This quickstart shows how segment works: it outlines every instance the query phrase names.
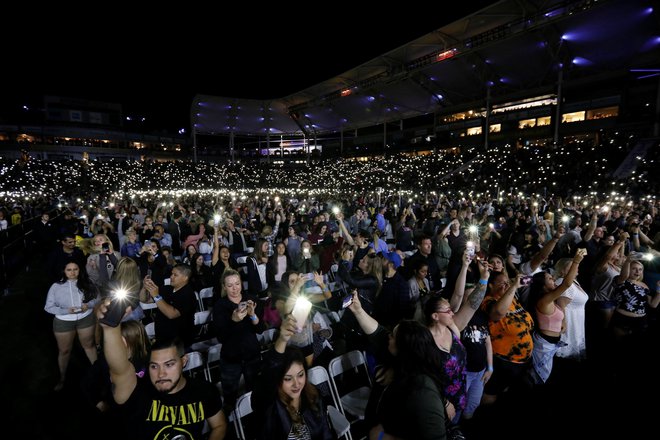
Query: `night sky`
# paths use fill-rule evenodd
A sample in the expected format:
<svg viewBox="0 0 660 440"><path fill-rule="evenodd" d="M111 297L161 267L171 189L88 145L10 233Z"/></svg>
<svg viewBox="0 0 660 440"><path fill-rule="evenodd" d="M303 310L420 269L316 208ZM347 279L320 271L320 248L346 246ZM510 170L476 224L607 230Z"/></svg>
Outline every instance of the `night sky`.
<svg viewBox="0 0 660 440"><path fill-rule="evenodd" d="M189 126L189 107L196 93L247 98L278 98L328 79L494 2L490 1L472 1L452 4L451 11L443 10L444 3L407 10L378 6L378 12L369 13L343 9L319 16L311 11L248 11L223 14L205 10L193 11L183 10L159 11L147 16L126 10L95 14L85 23L44 13L47 19L31 18L29 27L18 33L8 28L0 31L6 50L7 69L3 68L0 95L0 117L10 122L20 116L22 105L28 105L31 111L39 111L44 93L122 103L125 115L144 116L151 122L151 127L172 130ZM59 9L52 14L64 17L67 13ZM243 31L235 30L242 23Z"/></svg>

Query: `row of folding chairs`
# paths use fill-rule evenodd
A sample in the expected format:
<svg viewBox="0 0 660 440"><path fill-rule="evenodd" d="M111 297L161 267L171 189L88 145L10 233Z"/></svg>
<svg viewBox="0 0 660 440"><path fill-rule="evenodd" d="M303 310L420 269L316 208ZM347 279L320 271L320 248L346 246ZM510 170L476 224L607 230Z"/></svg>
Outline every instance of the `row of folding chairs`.
<svg viewBox="0 0 660 440"><path fill-rule="evenodd" d="M362 352L355 350L332 359L329 364L328 370L321 366L314 367L308 370L307 380L317 387L327 409L328 418L337 437L352 440L351 423L347 417L348 415L357 420L364 419L372 384L368 371L365 357ZM250 440L254 435L250 429L246 429L252 412L251 401L251 391L239 396L234 410L228 419L233 423L237 437L242 440ZM346 376L351 374L356 375L348 380ZM350 382L351 386L347 386L344 382Z"/></svg>
<svg viewBox="0 0 660 440"><path fill-rule="evenodd" d="M196 333L196 339L203 339L208 332L208 327L212 319L212 314L210 310L205 311L195 312L194 319L194 324L197 330ZM151 341L155 338L155 326L154 322L150 322L145 325L145 329L148 336Z"/></svg>
<svg viewBox="0 0 660 440"><path fill-rule="evenodd" d="M216 383L219 379L219 374L215 372L220 368L221 357L220 359L222 344L215 338L194 343L191 347L192 351L188 353L188 362L183 370L188 372L193 376L197 375L202 370L204 377L208 382ZM256 335L263 352L267 351L272 346L277 329L272 328Z"/></svg>

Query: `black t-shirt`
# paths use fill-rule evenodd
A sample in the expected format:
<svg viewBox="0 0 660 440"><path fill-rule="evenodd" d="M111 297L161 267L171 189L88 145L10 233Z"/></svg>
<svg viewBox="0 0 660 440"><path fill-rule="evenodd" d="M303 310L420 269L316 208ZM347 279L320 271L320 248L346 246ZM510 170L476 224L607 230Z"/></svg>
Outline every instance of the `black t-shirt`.
<svg viewBox="0 0 660 440"><path fill-rule="evenodd" d="M178 336L182 339L186 347L192 344L194 333L194 316L196 304L196 300L192 285L188 284L174 293L172 286L164 286L161 293L163 300L178 310L182 314L178 318L170 319L166 316L158 309L155 318L155 330L157 339L172 339Z"/></svg>
<svg viewBox="0 0 660 440"><path fill-rule="evenodd" d="M158 392L147 378L140 380L130 397L124 404L120 405L130 438L144 440L163 440L167 439L194 440L202 439L202 433L205 419L211 418L221 410L222 402L219 392L215 386L208 382L188 379L183 389L174 394L165 394Z"/></svg>
<svg viewBox="0 0 660 440"><path fill-rule="evenodd" d="M477 310L468 324L461 333L461 339L466 351L466 369L470 372L478 372L487 367L487 363L486 340L489 334L488 316L481 309Z"/></svg>

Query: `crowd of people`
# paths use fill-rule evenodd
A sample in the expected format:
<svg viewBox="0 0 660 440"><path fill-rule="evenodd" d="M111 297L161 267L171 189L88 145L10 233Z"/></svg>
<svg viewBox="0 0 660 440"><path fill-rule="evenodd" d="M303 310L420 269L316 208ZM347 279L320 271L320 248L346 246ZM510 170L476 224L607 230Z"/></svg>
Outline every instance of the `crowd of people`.
<svg viewBox="0 0 660 440"><path fill-rule="evenodd" d="M399 160L400 174L391 175L392 159L378 159L366 164L344 160L307 174L273 169L255 178L256 167L179 164L58 164L50 177L55 192L84 174L90 192L64 190L56 199L51 191L13 205L20 215L41 215L34 227L34 251L45 260L51 285L43 309L54 317L52 328L58 349L59 379L53 388L58 392L72 383L82 383L90 404L102 413L121 414L126 435L141 438L185 432L189 438L231 438L228 419L240 395L249 391L259 424L249 428L256 438L328 439L334 437L319 391L307 379L307 370L355 349L367 354L373 382L362 428L369 438L461 438L480 407L492 405L513 386L540 387L551 378L556 357L577 363L596 358L615 366L633 359L653 326L660 297L660 207L642 166L626 190L593 177L610 162L602 156L591 171L580 172L591 160L576 165L576 155L585 159L604 152L574 145L582 151L564 159L566 148L544 152L525 148L496 156L462 153ZM218 385L183 372L198 344L213 337L221 346ZM76 335L91 366L82 377L67 380L67 369ZM204 191L219 174L217 185L264 187L256 197ZM267 193L268 184L304 188L325 187L325 192ZM547 180L570 163L573 182ZM423 193L380 192L376 188L406 188L418 183ZM311 312L302 315L295 310L301 297L310 301ZM272 345L264 346L260 339L270 328L277 332ZM145 188L188 189L179 193L136 192ZM35 175L51 165L33 163L32 184L39 189ZM207 310L211 318L202 325L195 322L195 313ZM107 175L105 188L97 176L102 169ZM453 178L438 180L439 169ZM556 195L569 184L575 191ZM507 173L507 183L492 176ZM451 172L461 167L460 179ZM153 322L153 334L144 329Z"/></svg>

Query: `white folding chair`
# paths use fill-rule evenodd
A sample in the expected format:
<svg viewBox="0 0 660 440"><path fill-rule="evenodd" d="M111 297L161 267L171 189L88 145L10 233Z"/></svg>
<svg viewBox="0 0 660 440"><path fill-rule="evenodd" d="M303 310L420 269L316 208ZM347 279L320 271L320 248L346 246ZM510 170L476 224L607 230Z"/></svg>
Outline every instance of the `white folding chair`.
<svg viewBox="0 0 660 440"><path fill-rule="evenodd" d="M275 328L270 328L261 333L256 335L262 351L263 352L268 350L274 341L275 333L276 335L277 329Z"/></svg>
<svg viewBox="0 0 660 440"><path fill-rule="evenodd" d="M312 385L316 386L322 397L329 396L332 404L327 405L328 416L337 438L344 436L348 440L352 440L352 435L350 431L350 423L343 414L343 409L337 392L330 378L327 370L322 366L317 366L307 370L307 379ZM329 401L326 398L326 403Z"/></svg>
<svg viewBox="0 0 660 440"><path fill-rule="evenodd" d="M202 301L198 292L196 291L194 292L197 303L197 310L200 311L204 311L205 309Z"/></svg>
<svg viewBox="0 0 660 440"><path fill-rule="evenodd" d="M208 381L213 382L212 377L211 369L219 368L221 360L221 354L222 344L219 343L210 347L206 353L206 376Z"/></svg>
<svg viewBox="0 0 660 440"><path fill-rule="evenodd" d="M211 347L215 345L219 344L218 338L213 338L193 343L190 347L191 351L198 351L204 353Z"/></svg>
<svg viewBox="0 0 660 440"><path fill-rule="evenodd" d="M345 437L348 440L352 440L351 425L347 418L338 409L331 405L327 406L328 416L329 420L337 438Z"/></svg>
<svg viewBox="0 0 660 440"><path fill-rule="evenodd" d="M246 437L242 419L249 415L253 412L251 405L251 391L240 396L237 400L235 408L232 412L232 414L229 421L233 418L235 428L238 438L242 440L246 440Z"/></svg>
<svg viewBox="0 0 660 440"><path fill-rule="evenodd" d="M367 367L366 360L362 352L354 350L330 360L328 371L334 387L337 391L341 405L344 411L360 419L364 418L368 400L371 390L371 379ZM363 371L365 379L363 385L351 390L341 391L346 387L338 386L338 377L351 371L361 375Z"/></svg>
<svg viewBox="0 0 660 440"><path fill-rule="evenodd" d="M206 287L208 288L204 288L199 291L199 298L202 306L201 310L207 310L207 309L204 304L204 300L206 299L210 300L213 296L213 287Z"/></svg>
<svg viewBox="0 0 660 440"><path fill-rule="evenodd" d="M200 337L206 334L208 328L208 324L212 318L211 311L202 311L198 312L195 312L194 317L194 323L195 327L199 329L197 333L197 337Z"/></svg>
<svg viewBox="0 0 660 440"><path fill-rule="evenodd" d="M194 377L201 371L206 379L206 370L204 360L202 354L199 352L194 351L187 353L187 361L183 368L183 372L189 376Z"/></svg>
<svg viewBox="0 0 660 440"><path fill-rule="evenodd" d="M155 324L153 321L145 326L145 330L150 340L153 340L155 337Z"/></svg>
<svg viewBox="0 0 660 440"><path fill-rule="evenodd" d="M324 397L328 396L330 398L330 402L335 408L339 408L341 411L341 402L339 399L338 393L330 379L328 372L323 366L317 366L309 369L307 372L307 380L318 389L320 394Z"/></svg>

